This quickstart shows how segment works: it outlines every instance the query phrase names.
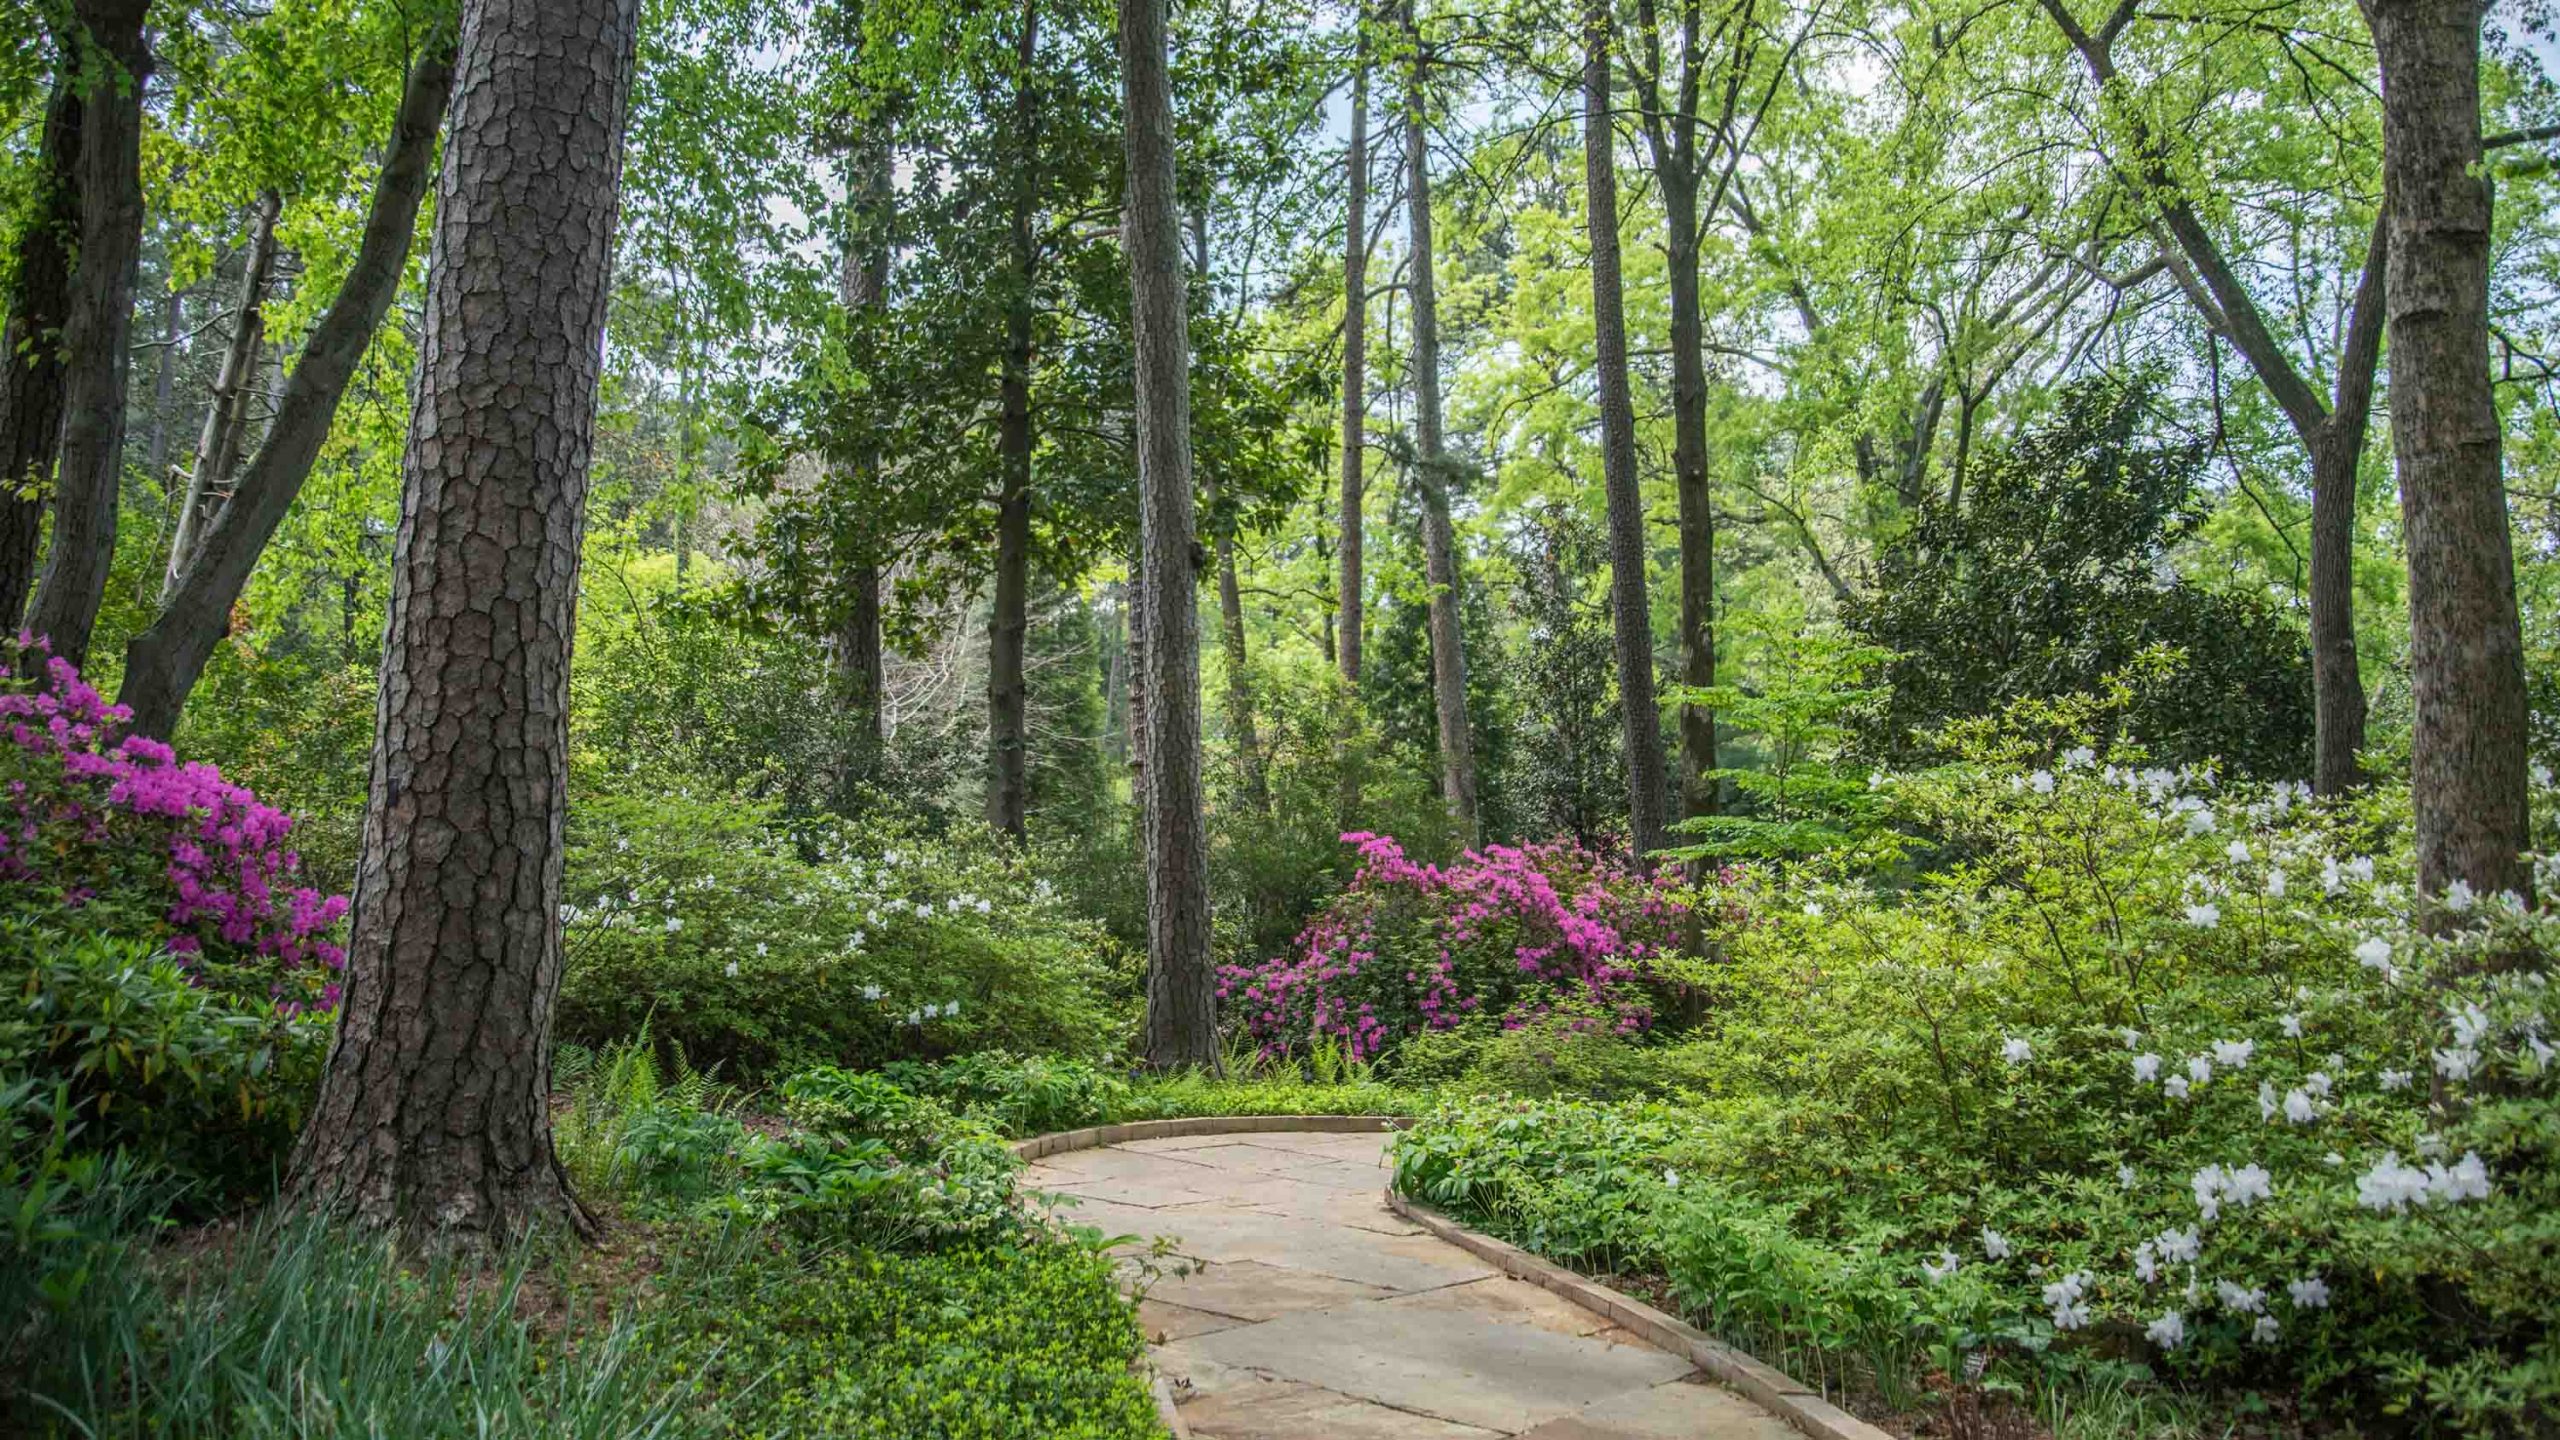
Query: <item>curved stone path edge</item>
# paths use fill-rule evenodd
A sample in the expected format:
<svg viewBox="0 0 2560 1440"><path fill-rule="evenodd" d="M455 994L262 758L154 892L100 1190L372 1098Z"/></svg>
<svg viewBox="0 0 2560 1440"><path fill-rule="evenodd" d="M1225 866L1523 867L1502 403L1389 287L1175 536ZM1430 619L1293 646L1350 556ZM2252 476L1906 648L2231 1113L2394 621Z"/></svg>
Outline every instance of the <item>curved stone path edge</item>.
<svg viewBox="0 0 2560 1440"><path fill-rule="evenodd" d="M1888 1433L1844 1411L1801 1382L1662 1311L1491 1236L1475 1231L1396 1191L1390 1183L1383 1196L1386 1209L1424 1234L1467 1253L1499 1275L1532 1285L1627 1336L1688 1364L1814 1440L1892 1440ZM1410 1121L1393 1116L1265 1115L1132 1121L1043 1135L1017 1142L1016 1152L1029 1163L1080 1151L1145 1142L1287 1134L1375 1134L1403 1129ZM1167 1370L1158 1365L1152 1379L1160 1417L1177 1440L1190 1440L1194 1433L1180 1409Z"/></svg>

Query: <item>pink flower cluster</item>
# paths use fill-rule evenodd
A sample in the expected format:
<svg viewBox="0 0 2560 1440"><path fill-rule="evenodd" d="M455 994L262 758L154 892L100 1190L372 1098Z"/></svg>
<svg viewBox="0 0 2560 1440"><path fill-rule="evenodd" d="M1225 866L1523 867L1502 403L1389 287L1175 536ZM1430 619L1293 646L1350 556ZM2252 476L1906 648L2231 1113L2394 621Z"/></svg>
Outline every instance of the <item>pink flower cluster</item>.
<svg viewBox="0 0 2560 1440"><path fill-rule="evenodd" d="M1271 1055L1286 1055L1328 1037L1359 1058L1373 1057L1409 1034L1454 1027L1473 1015L1497 1016L1505 1028L1517 1028L1567 1005L1624 1035L1650 1026L1663 981L1656 963L1675 948L1687 913L1667 874L1650 880L1570 841L1471 851L1449 867L1417 863L1391 837L1355 832L1341 838L1358 849L1360 864L1349 887L1302 931L1291 952L1252 966L1221 966L1219 995L1226 1014Z"/></svg>
<svg viewBox="0 0 2560 1440"><path fill-rule="evenodd" d="M87 907L106 899L138 898L167 929L166 948L203 973L206 962L253 966L277 1003L293 1010L335 1008L345 953L332 937L349 901L299 885L299 856L287 846L292 820L204 762L180 764L167 744L118 732L131 712L110 704L65 661L45 654L43 642L22 634L14 648L0 644L0 663L15 662L0 677L0 754L0 896L28 906ZM42 681L29 688L6 678L40 656Z"/></svg>

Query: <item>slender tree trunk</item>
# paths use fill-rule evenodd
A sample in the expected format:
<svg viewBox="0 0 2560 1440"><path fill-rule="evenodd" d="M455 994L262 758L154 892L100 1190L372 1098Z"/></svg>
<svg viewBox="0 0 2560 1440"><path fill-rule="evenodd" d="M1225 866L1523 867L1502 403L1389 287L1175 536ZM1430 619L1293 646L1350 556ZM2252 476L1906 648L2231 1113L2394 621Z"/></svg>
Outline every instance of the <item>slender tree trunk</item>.
<svg viewBox="0 0 2560 1440"><path fill-rule="evenodd" d="M217 373L183 503L179 506L161 593L164 605L173 595L199 538L223 503L222 491L242 444L249 377L257 363L264 338L263 306L274 263L274 227L280 212L280 198L272 188L262 194L253 209L249 241L243 255L239 292L233 308L230 337Z"/></svg>
<svg viewBox="0 0 2560 1440"><path fill-rule="evenodd" d="M162 336L155 362L151 421L146 443L145 473L154 485L166 490L168 483L168 459L171 412L174 406L175 359L183 327L183 295L175 289L165 289L162 298Z"/></svg>
<svg viewBox="0 0 2560 1440"><path fill-rule="evenodd" d="M2388 297L2394 441L2409 556L2414 715L2412 784L2420 891L2438 897L2458 881L2479 893L2528 894L2527 709L2511 537L2502 480L2501 438L2488 369L2488 272L2491 208L2478 120L2481 7L2476 0L2368 0L2382 82L2385 188L2390 224Z"/></svg>
<svg viewBox="0 0 2560 1440"><path fill-rule="evenodd" d="M1236 557L1235 524L1224 508L1221 484L1213 472L1204 481L1210 508L1225 671L1228 724L1237 751L1239 775L1246 805L1258 815L1270 813L1270 798L1261 755ZM1190 211L1194 268L1205 289L1211 280L1206 206Z"/></svg>
<svg viewBox="0 0 2560 1440"><path fill-rule="evenodd" d="M1425 78L1418 31L1409 0L1404 18L1415 53L1406 76L1406 145L1413 381L1415 393L1415 474L1421 485L1421 524L1429 589L1428 618L1443 796L1462 847L1473 847L1479 839L1477 785L1466 699L1466 669L1460 620L1460 586L1449 496L1450 467L1443 444Z"/></svg>
<svg viewBox="0 0 2560 1440"><path fill-rule="evenodd" d="M1365 612L1363 587L1365 422L1367 409L1366 348L1367 271L1368 109L1369 56L1366 0L1359 10L1346 161L1343 358L1340 491L1336 542L1338 615L1332 636L1335 660L1347 694L1344 728L1340 741L1341 782L1338 800L1341 824L1350 825L1361 800L1362 763L1356 752L1359 736L1358 699L1362 668Z"/></svg>
<svg viewBox="0 0 2560 1440"><path fill-rule="evenodd" d="M1697 235L1697 180L1692 169L1656 164L1666 214L1675 476L1678 504L1682 684L1699 690L1716 684L1714 573L1715 532L1706 433L1707 389ZM1683 819L1718 814L1715 713L1706 706L1684 703L1680 707L1680 755L1678 783Z"/></svg>
<svg viewBox="0 0 2560 1440"><path fill-rule="evenodd" d="M144 32L149 0L80 0L72 6L74 35L85 35L79 157L80 227L71 303L64 327L64 407L51 543L35 592L27 627L50 640L53 653L77 666L85 662L113 559L122 473L131 314L143 213L139 156L144 92L153 62Z"/></svg>
<svg viewBox="0 0 2560 1440"><path fill-rule="evenodd" d="M2366 710L2354 625L2354 536L2359 472L2384 324L2389 219L2387 209L2376 225L2354 303L2339 364L2333 404L2321 429L2310 441L2312 488L2309 626L2314 678L2315 734L2314 793L2323 796L2343 795L2363 780L2358 754L2365 736Z"/></svg>
<svg viewBox="0 0 2560 1440"><path fill-rule="evenodd" d="M835 650L838 704L852 721L852 746L858 753L845 757L847 779L868 775L876 767L885 739L885 655L881 627L882 570L869 551L848 568L843 614ZM883 141L865 144L858 184L861 198L840 274L840 301L848 312L874 311L885 307L894 191L890 145ZM867 449L851 461L853 483L868 495L878 484L879 456Z"/></svg>
<svg viewBox="0 0 2560 1440"><path fill-rule="evenodd" d="M366 349L395 298L410 254L418 211L434 172L435 148L455 68L448 36L431 44L409 70L354 262L339 290L314 326L283 386L275 420L226 503L211 519L153 621L127 646L120 702L132 707L134 732L164 738L172 734L188 697L217 644L229 630L232 612L262 553L294 503L331 429L337 409Z"/></svg>
<svg viewBox="0 0 2560 1440"><path fill-rule="evenodd" d="M1027 822L1026 666L1031 525L1032 454L1034 441L1031 389L1034 340L1035 225L1038 98L1031 71L1036 57L1037 5L1025 3L1017 42L1014 123L1021 165L1011 218L1011 276L1006 340L1000 384L999 481L993 597L989 628L989 754L985 804L989 826L1016 838L1025 834Z"/></svg>
<svg viewBox="0 0 2560 1440"><path fill-rule="evenodd" d="M1634 423L1625 336L1611 110L1611 20L1607 0L1588 0L1584 18L1584 147L1595 332L1595 351L1611 561L1615 643L1629 798L1630 835L1638 863L1650 870L1652 853L1666 844L1667 777L1658 717L1646 572L1648 554L1634 440Z"/></svg>
<svg viewBox="0 0 2560 1440"><path fill-rule="evenodd" d="M489 1245L553 1222L589 1229L553 1151L549 1118L551 1017L562 963L559 905L567 766L568 671L638 0L465 0L436 225L378 709L378 726L341 1019L318 1099L294 1157L292 1187L305 1204L415 1234Z"/></svg>
<svg viewBox="0 0 2560 1440"><path fill-rule="evenodd" d="M0 630L14 635L34 584L43 513L42 492L53 474L62 434L65 391L64 334L71 305L73 259L81 221L80 176L82 98L76 83L77 59L67 40L57 38L63 49L60 74L47 105L33 181L39 188L18 238L13 289L0 345Z"/></svg>
<svg viewBox="0 0 2560 1440"><path fill-rule="evenodd" d="M1146 757L1145 809L1149 966L1145 1056L1154 1068L1217 1067L1220 1062L1212 965L1207 833L1202 811L1197 618L1198 547L1195 539L1186 318L1164 0L1121 0L1120 19L1128 188L1123 236L1130 262L1141 532L1140 568L1149 592L1143 616L1147 711L1141 746Z"/></svg>

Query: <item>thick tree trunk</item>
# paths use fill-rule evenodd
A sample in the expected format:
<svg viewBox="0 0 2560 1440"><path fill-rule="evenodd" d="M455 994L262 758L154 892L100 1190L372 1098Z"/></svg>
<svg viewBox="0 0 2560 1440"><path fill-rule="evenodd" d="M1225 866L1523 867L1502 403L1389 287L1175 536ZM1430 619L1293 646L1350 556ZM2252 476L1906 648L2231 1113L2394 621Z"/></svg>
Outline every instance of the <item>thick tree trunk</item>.
<svg viewBox="0 0 2560 1440"><path fill-rule="evenodd" d="M1346 709L1336 757L1340 768L1338 819L1346 828L1352 825L1361 800L1363 769L1358 712L1365 625L1364 581L1365 437L1367 405L1366 336L1368 235L1366 214L1370 159L1368 152L1368 6L1365 0L1359 8L1345 172L1344 304L1340 489L1336 537L1337 611L1332 630L1332 654L1346 691Z"/></svg>
<svg viewBox="0 0 2560 1440"><path fill-rule="evenodd" d="M1706 436L1706 377L1697 239L1695 175L1684 169L1671 174L1656 166L1666 213L1674 446L1673 457L1678 506L1682 683L1691 690L1716 684L1714 576L1715 533ZM1714 711L1704 706L1685 703L1680 706L1680 753L1678 783L1683 819L1714 815L1720 808L1717 785L1710 775L1717 767Z"/></svg>
<svg viewBox="0 0 2560 1440"><path fill-rule="evenodd" d="M1142 619L1146 687L1144 819L1149 959L1145 1055L1159 1069L1219 1066L1206 837L1201 792L1196 546L1190 432L1187 323L1179 220L1175 206L1174 130L1168 71L1165 0L1121 0L1120 21L1128 189L1123 237L1130 262L1140 516L1140 566L1148 592Z"/></svg>
<svg viewBox="0 0 2560 1440"><path fill-rule="evenodd" d="M1595 352L1612 575L1611 594L1629 800L1630 836L1638 863L1650 870L1652 854L1666 843L1667 777L1658 720L1646 569L1648 556L1638 472L1624 321L1611 108L1611 20L1607 0L1589 0L1585 10L1583 84L1586 197L1593 292Z"/></svg>
<svg viewBox="0 0 2560 1440"><path fill-rule="evenodd" d="M344 1006L320 1093L295 1155L292 1186L305 1204L411 1233L487 1245L554 1222L587 1227L553 1151L549 1116L551 1019L562 960L558 913L567 779L568 668L638 0L467 0L463 13L402 504Z"/></svg>
<svg viewBox="0 0 2560 1440"><path fill-rule="evenodd" d="M1443 796L1462 846L1474 847L1479 837L1476 775L1466 701L1466 672L1460 621L1459 578L1449 496L1449 467L1443 444L1426 99L1419 37L1409 2L1404 16L1415 55L1407 72L1406 145L1413 381L1415 392L1415 474L1421 488L1421 525L1430 593L1427 612Z"/></svg>
<svg viewBox="0 0 2560 1440"><path fill-rule="evenodd" d="M451 40L441 40L414 63L407 78L354 263L304 345L283 387L275 420L232 494L202 534L154 620L128 644L120 701L133 709L136 733L169 737L209 657L229 628L232 611L268 542L289 512L321 449L351 378L395 297L407 264L420 203L433 175L436 142L453 79Z"/></svg>
<svg viewBox="0 0 2560 1440"><path fill-rule="evenodd" d="M2412 784L2420 891L2438 897L2458 881L2479 893L2528 893L2527 709L2511 535L2502 481L2501 438L2488 367L2488 276L2491 207L2479 126L2480 5L2474 0L2368 0L2382 82L2385 190L2390 226L2388 295L2393 434L2409 556L2414 715Z"/></svg>
<svg viewBox="0 0 2560 1440"><path fill-rule="evenodd" d="M280 196L272 189L263 192L253 209L249 242L243 255L238 294L233 307L230 337L216 376L183 501L178 508L161 594L163 605L171 599L201 535L223 503L224 491L244 437L246 397L264 340L263 306L274 264L274 228L280 212Z"/></svg>
<svg viewBox="0 0 2560 1440"><path fill-rule="evenodd" d="M1036 56L1037 6L1026 2L1017 41L1014 121L1021 166L1011 219L1011 276L1006 341L1000 381L999 480L993 596L989 627L989 749L985 804L989 826L1015 838L1026 834L1028 797L1026 660L1031 529L1032 453L1035 441L1031 393L1034 335L1036 174L1032 169L1039 121L1032 69Z"/></svg>
<svg viewBox="0 0 2560 1440"><path fill-rule="evenodd" d="M85 35L79 157L80 227L71 303L64 327L64 414L55 492L53 535L28 619L28 629L51 640L53 653L77 666L85 662L113 560L122 475L129 358L128 343L143 210L139 159L144 91L153 63L144 32L149 0L81 0L72 7L75 35Z"/></svg>
<svg viewBox="0 0 2560 1440"><path fill-rule="evenodd" d="M0 342L0 630L14 634L34 584L44 505L41 496L53 474L62 434L65 391L64 334L71 306L72 268L81 219L80 174L82 100L75 79L77 60L66 45L59 78L48 101L34 178L42 190L30 206L15 256L15 284Z"/></svg>

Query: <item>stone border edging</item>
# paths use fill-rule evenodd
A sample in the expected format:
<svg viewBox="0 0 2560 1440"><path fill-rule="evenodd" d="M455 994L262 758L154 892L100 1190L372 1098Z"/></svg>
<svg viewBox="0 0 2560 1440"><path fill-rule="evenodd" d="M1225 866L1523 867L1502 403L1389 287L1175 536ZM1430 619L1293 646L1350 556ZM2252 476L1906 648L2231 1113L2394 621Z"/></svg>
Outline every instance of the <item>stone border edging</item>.
<svg viewBox="0 0 2560 1440"><path fill-rule="evenodd" d="M1124 1122L1039 1135L1013 1143L1017 1156L1029 1162L1055 1154L1139 1140L1235 1133L1378 1133L1404 1129L1413 1122L1409 1117L1369 1115L1261 1115L1188 1117Z"/></svg>
<svg viewBox="0 0 2560 1440"><path fill-rule="evenodd" d="M1392 1210L1441 1239L1470 1252L1508 1275L1537 1285L1579 1307L1604 1316L1671 1354L1688 1356L1698 1368L1816 1440L1893 1440L1889 1433L1846 1412L1800 1382L1668 1314L1493 1237L1465 1227L1389 1188L1385 1199Z"/></svg>

